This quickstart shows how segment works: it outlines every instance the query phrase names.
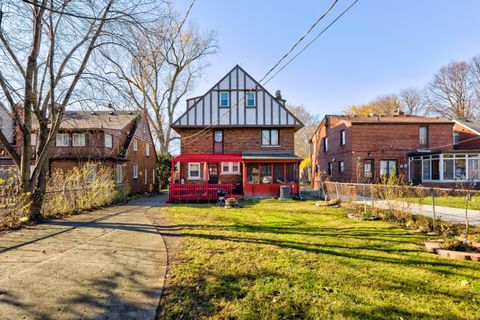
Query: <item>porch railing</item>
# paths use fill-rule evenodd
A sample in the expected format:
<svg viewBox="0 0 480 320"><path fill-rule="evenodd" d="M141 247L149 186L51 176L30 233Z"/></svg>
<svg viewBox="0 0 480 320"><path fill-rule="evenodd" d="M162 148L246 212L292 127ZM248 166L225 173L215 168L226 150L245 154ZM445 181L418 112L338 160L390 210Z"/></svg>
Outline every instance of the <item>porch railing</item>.
<svg viewBox="0 0 480 320"><path fill-rule="evenodd" d="M227 195L227 197L232 194L232 184L172 184L170 188L170 201L217 201L217 191L221 189L225 191Z"/></svg>

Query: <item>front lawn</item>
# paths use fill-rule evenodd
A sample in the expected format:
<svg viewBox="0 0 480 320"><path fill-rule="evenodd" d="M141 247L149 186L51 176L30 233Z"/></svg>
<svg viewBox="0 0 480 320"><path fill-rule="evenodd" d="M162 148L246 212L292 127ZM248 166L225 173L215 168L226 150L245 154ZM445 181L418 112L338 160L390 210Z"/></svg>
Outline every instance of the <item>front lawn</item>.
<svg viewBox="0 0 480 320"><path fill-rule="evenodd" d="M462 262L445 259L423 252L419 245L426 237L380 221L368 222L346 219L344 209L315 207L312 202L281 202L274 200L245 203L243 209L225 209L211 205L179 205L163 208L161 215L182 229L185 237L184 249L172 267L168 290L159 315L160 319L437 319L480 319L480 263Z"/></svg>

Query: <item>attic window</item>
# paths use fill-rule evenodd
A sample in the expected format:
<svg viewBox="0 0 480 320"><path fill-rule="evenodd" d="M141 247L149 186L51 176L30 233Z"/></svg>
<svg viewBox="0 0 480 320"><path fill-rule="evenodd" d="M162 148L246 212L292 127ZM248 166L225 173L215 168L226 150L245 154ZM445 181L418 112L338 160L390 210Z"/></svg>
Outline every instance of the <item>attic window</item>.
<svg viewBox="0 0 480 320"><path fill-rule="evenodd" d="M226 91L222 91L224 92L220 92L220 107L229 107L230 105L230 93Z"/></svg>
<svg viewBox="0 0 480 320"><path fill-rule="evenodd" d="M249 107L255 107L256 105L256 93L254 92L248 92L246 95L246 106Z"/></svg>

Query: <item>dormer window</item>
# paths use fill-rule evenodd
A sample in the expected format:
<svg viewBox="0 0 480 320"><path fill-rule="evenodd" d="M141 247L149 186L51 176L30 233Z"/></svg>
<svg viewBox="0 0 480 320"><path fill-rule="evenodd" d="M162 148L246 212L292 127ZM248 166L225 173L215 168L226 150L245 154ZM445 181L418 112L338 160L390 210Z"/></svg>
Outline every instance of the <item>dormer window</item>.
<svg viewBox="0 0 480 320"><path fill-rule="evenodd" d="M78 147L82 147L86 145L85 133L74 133L73 135L72 144L73 146Z"/></svg>
<svg viewBox="0 0 480 320"><path fill-rule="evenodd" d="M56 135L56 146L59 147L68 147L69 145L69 134L65 133L60 133Z"/></svg>
<svg viewBox="0 0 480 320"><path fill-rule="evenodd" d="M256 93L254 92L248 92L246 95L246 106L249 107L255 107L256 105Z"/></svg>
<svg viewBox="0 0 480 320"><path fill-rule="evenodd" d="M220 92L220 107L229 107L230 105L230 93L226 91L222 91L224 92Z"/></svg>
<svg viewBox="0 0 480 320"><path fill-rule="evenodd" d="M135 139L133 141L133 151L138 151L138 141L139 140Z"/></svg>
<svg viewBox="0 0 480 320"><path fill-rule="evenodd" d="M113 148L113 136L109 134L105 134L105 147L112 148Z"/></svg>

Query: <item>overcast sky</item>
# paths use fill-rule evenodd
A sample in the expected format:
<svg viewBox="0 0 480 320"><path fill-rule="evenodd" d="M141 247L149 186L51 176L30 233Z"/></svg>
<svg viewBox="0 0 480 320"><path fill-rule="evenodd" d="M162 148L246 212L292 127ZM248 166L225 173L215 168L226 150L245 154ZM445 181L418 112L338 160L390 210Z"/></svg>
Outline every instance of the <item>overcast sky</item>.
<svg viewBox="0 0 480 320"><path fill-rule="evenodd" d="M396 93L406 87L422 87L429 82L441 66L455 60L469 59L480 52L480 0L360 0L349 12L265 87L271 92L281 88L285 100L293 104L302 104L314 113L338 113L347 105L366 103L381 94ZM294 1L280 0L248 0L236 1L214 0L197 0L191 12L191 21L203 30L213 30L217 31L220 50L216 56L210 58L211 66L206 70L204 78L196 87L191 96L201 95L235 65L239 64L258 80L271 67L329 6L332 1L298 0ZM312 34L314 36L354 0L340 0L335 9ZM174 5L183 15L191 0L177 0Z"/></svg>

